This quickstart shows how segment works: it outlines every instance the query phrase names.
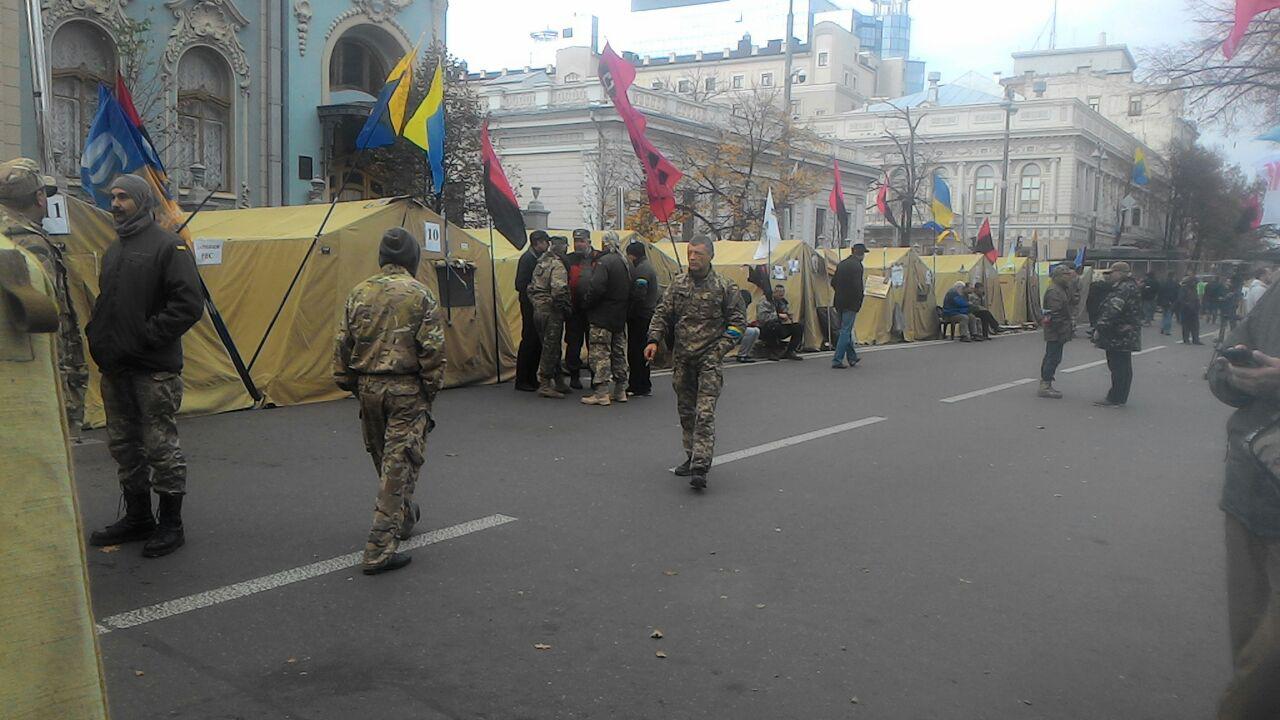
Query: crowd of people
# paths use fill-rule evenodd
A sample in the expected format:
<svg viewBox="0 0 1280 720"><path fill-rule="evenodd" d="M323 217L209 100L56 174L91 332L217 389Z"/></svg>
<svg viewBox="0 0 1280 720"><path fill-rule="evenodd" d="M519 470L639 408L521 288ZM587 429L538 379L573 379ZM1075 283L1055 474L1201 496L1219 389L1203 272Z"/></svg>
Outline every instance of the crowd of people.
<svg viewBox="0 0 1280 720"><path fill-rule="evenodd" d="M1272 271L1266 268L1258 268L1248 275L1241 266L1226 277L1219 275L1198 275L1190 271L1179 280L1173 271L1161 278L1153 271L1144 276L1140 284L1140 293L1144 326L1154 325L1157 309L1161 314L1160 334L1172 335L1174 320L1179 323L1183 344L1200 345L1200 325L1202 321L1218 325L1217 343L1221 345L1226 335L1255 305L1271 284Z"/></svg>

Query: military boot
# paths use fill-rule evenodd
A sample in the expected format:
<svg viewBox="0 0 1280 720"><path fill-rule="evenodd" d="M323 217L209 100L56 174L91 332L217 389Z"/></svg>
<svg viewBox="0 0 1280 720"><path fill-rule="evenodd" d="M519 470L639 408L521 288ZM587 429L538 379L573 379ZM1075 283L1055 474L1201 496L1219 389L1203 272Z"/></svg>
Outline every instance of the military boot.
<svg viewBox="0 0 1280 720"><path fill-rule="evenodd" d="M587 405L592 405L607 406L611 404L611 399L609 393L609 387L606 383L594 387L592 393L581 398L581 403Z"/></svg>
<svg viewBox="0 0 1280 720"><path fill-rule="evenodd" d="M391 571L402 568L411 562L412 557L406 554L395 552L379 565L365 566L361 569L364 575L375 575Z"/></svg>
<svg viewBox="0 0 1280 720"><path fill-rule="evenodd" d="M676 476L685 477L692 475L691 462L691 456L687 456L685 461L678 466L672 469L672 471Z"/></svg>
<svg viewBox="0 0 1280 720"><path fill-rule="evenodd" d="M411 537L413 529L416 524L420 519L421 514L420 507L415 501L408 501L405 506L403 520L397 536L398 540L403 541L407 540Z"/></svg>
<svg viewBox="0 0 1280 720"><path fill-rule="evenodd" d="M568 395L571 391L571 387L566 383L563 375L558 375L555 381L555 390L563 395Z"/></svg>
<svg viewBox="0 0 1280 720"><path fill-rule="evenodd" d="M691 473L690 480L690 486L696 490L704 490L707 486L707 479L706 472L701 470L696 470Z"/></svg>
<svg viewBox="0 0 1280 720"><path fill-rule="evenodd" d="M89 539L89 545L100 547L150 539L157 527L151 511L149 490L134 494L125 494L126 515L104 529L92 532Z"/></svg>
<svg viewBox="0 0 1280 720"><path fill-rule="evenodd" d="M181 512L183 496L178 494L160 494L158 517L158 526L155 532L143 547L143 556L149 558L155 558L167 555L173 552L183 545L185 541Z"/></svg>
<svg viewBox="0 0 1280 720"><path fill-rule="evenodd" d="M580 371L571 371L569 374L570 378L569 387L572 389L579 390L583 389L583 387L580 376Z"/></svg>
<svg viewBox="0 0 1280 720"><path fill-rule="evenodd" d="M629 401L625 388L625 387L620 384L615 384L614 388L610 396L611 400L614 402L624 403Z"/></svg>
<svg viewBox="0 0 1280 720"><path fill-rule="evenodd" d="M565 394L554 388L549 380L542 382L538 388L537 394L541 397L556 399L561 399L565 398Z"/></svg>
<svg viewBox="0 0 1280 720"><path fill-rule="evenodd" d="M1039 388L1037 395L1042 398L1059 399L1063 397L1062 393L1054 388L1051 381L1040 381Z"/></svg>

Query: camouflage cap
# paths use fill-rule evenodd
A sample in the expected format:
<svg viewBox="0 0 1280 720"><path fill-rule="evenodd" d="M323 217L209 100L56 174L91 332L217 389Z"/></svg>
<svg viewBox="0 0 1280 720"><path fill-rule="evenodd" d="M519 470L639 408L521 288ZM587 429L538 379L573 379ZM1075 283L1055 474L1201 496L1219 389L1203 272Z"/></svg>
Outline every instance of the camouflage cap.
<svg viewBox="0 0 1280 720"><path fill-rule="evenodd" d="M0 200L17 199L25 199L37 191L45 187L45 180L39 171L39 166L32 160L28 158L16 158L0 164Z"/></svg>
<svg viewBox="0 0 1280 720"><path fill-rule="evenodd" d="M1132 271L1128 262L1120 261L1112 264L1104 271L1105 273L1118 272L1128 273Z"/></svg>

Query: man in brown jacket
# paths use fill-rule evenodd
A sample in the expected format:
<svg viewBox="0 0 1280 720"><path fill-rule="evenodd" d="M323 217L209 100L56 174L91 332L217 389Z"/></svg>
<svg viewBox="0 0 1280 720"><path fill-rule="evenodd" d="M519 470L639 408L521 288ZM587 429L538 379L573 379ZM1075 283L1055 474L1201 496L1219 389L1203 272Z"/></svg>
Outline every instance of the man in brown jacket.
<svg viewBox="0 0 1280 720"><path fill-rule="evenodd" d="M1053 387L1056 371L1062 359L1064 346L1073 337L1075 312L1071 302L1073 296L1072 287L1076 280L1075 271L1064 263L1054 267L1051 273L1051 285L1044 297L1042 322L1046 347L1042 363L1038 396L1043 398L1062 399L1062 393Z"/></svg>

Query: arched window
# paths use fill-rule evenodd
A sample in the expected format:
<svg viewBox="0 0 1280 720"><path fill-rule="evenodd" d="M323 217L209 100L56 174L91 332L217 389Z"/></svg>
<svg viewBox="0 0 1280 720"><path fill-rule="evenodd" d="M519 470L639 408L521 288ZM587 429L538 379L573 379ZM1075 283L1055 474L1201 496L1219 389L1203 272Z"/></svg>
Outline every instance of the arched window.
<svg viewBox="0 0 1280 720"><path fill-rule="evenodd" d="M113 83L116 70L116 48L110 37L96 25L88 22L71 22L59 29L52 39L50 63L52 71L54 150L60 152L58 168L62 175L77 177L84 140L97 109L98 87L100 83Z"/></svg>
<svg viewBox="0 0 1280 720"><path fill-rule="evenodd" d="M376 97L384 84L389 70L382 58L367 42L357 37L344 36L339 40L334 48L329 67L329 78L330 90L358 90Z"/></svg>
<svg viewBox="0 0 1280 720"><path fill-rule="evenodd" d="M1019 196L1019 214L1038 214L1041 209L1041 171L1038 165L1031 163L1022 168Z"/></svg>
<svg viewBox="0 0 1280 720"><path fill-rule="evenodd" d="M993 168L989 165L982 165L976 170L974 190L974 211L977 216L989 216L994 213L995 203L995 174Z"/></svg>
<svg viewBox="0 0 1280 720"><path fill-rule="evenodd" d="M205 167L204 187L227 191L231 186L231 79L226 62L215 52L207 48L197 47L185 53L180 61L178 71L178 112L177 163L173 169L180 185L190 187L192 183L191 165L198 164Z"/></svg>
<svg viewBox="0 0 1280 720"><path fill-rule="evenodd" d="M579 82L581 78L580 74L571 72L564 76L564 83L572 83Z"/></svg>

